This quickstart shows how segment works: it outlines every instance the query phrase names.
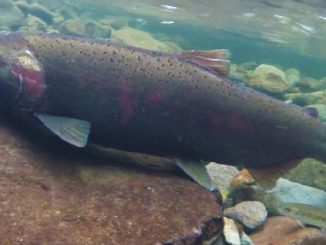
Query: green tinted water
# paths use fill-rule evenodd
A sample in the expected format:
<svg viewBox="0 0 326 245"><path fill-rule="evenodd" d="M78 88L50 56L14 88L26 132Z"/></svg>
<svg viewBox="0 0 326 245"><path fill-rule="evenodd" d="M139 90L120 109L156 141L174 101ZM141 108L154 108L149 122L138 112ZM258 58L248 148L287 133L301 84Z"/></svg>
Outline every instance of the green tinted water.
<svg viewBox="0 0 326 245"><path fill-rule="evenodd" d="M292 67L296 68L307 75L317 78L325 77L326 57L326 2L322 0L304 1L287 0L283 1L261 0L250 1L232 0L225 1L211 0L174 1L168 0L142 1L138 0L134 1L126 0L121 1L103 0L61 0L65 5L78 10L80 14L96 19L100 19L108 15L127 18L130 26L155 34L165 34L167 38L176 43L184 49L198 49L229 48L232 53L232 62L243 62L254 61L258 63L269 63L278 65L285 69Z"/></svg>

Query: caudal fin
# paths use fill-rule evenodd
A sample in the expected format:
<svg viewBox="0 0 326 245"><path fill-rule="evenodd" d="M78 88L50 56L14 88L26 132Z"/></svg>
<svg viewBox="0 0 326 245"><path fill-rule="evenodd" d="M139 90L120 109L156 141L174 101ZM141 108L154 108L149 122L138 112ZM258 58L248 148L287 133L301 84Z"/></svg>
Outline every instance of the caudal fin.
<svg viewBox="0 0 326 245"><path fill-rule="evenodd" d="M272 189L275 185L277 180L284 175L294 168L300 163L301 159L297 160L295 160L280 164L275 164L268 166L264 166L264 168L248 168L250 174L254 177L258 184L267 189Z"/></svg>

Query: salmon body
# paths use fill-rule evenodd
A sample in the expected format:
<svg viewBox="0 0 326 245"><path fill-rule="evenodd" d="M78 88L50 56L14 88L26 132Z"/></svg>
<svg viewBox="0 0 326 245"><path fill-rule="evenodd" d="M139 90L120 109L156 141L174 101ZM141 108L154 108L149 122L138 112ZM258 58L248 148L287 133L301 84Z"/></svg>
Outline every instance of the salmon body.
<svg viewBox="0 0 326 245"><path fill-rule="evenodd" d="M288 104L243 86L238 85L204 65L200 65L184 53L163 53L151 51L99 41L50 34L13 32L0 36L0 64L1 68L0 79L1 106L5 106L12 112L22 118L33 118L40 113L90 122L90 141L109 147L136 152L149 153L154 155L206 160L235 165L241 164L257 167L279 163L302 157L312 157L326 161L326 126L317 119L309 115L300 107ZM215 60L207 57L207 61Z"/></svg>

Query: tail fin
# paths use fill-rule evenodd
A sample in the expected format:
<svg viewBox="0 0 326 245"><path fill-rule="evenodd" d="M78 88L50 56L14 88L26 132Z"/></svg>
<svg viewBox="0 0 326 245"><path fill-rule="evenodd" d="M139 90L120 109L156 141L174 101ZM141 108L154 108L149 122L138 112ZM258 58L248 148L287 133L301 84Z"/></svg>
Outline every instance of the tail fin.
<svg viewBox="0 0 326 245"><path fill-rule="evenodd" d="M259 185L266 189L272 189L275 185L277 180L299 164L301 160L302 159L296 159L298 160L293 160L285 163L272 165L262 168L248 168L249 171L252 175Z"/></svg>

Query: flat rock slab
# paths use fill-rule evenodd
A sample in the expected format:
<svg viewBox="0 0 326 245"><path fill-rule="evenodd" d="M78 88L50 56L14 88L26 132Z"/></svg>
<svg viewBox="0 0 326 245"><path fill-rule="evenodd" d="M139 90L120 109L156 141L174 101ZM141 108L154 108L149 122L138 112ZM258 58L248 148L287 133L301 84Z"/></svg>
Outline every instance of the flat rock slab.
<svg viewBox="0 0 326 245"><path fill-rule="evenodd" d="M39 139L38 134L32 135L17 129L5 122L0 122L0 235L2 244L139 244L170 244L186 242L190 244L199 244L218 236L222 230L222 213L215 195L207 191L185 177L173 172L152 171L109 163L107 160L96 158L62 144L53 144L43 138Z"/></svg>
<svg viewBox="0 0 326 245"><path fill-rule="evenodd" d="M274 217L268 218L266 223L256 231L250 235L250 237L253 243L259 245L321 245L326 244L326 236L324 232L317 228L309 227L303 228L299 225L297 221L288 217L282 216L276 216Z"/></svg>

